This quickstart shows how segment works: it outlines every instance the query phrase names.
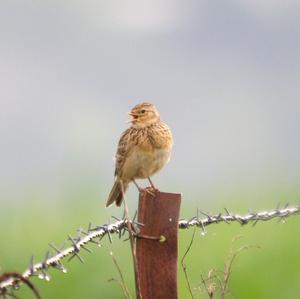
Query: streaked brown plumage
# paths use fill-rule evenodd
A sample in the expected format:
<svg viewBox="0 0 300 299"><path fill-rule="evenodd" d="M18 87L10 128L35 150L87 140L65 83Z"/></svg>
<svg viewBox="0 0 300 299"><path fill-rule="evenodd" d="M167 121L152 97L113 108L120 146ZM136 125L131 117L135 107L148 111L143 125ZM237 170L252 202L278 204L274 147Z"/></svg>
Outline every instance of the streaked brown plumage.
<svg viewBox="0 0 300 299"><path fill-rule="evenodd" d="M161 121L159 113L154 105L149 103L142 103L135 106L130 113L132 125L121 136L116 155L115 182L107 201L106 206L109 206L115 202L117 206L121 205L123 199L122 192L122 184L125 193L130 182L139 179L149 178L160 170L169 160L173 142L172 134L168 126Z"/></svg>

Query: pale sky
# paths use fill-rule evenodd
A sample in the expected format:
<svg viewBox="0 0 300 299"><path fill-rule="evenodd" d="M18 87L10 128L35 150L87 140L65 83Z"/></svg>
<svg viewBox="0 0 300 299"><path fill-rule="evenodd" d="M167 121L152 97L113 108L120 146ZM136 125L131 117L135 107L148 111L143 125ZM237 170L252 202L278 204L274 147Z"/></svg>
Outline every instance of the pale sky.
<svg viewBox="0 0 300 299"><path fill-rule="evenodd" d="M157 105L163 119L173 129L175 144L171 162L155 180L163 188L172 189L175 184L181 191L196 190L213 190L227 186L241 186L247 189L289 184L300 193L299 181L300 177L300 37L300 6L297 0L197 1L89 1L0 1L0 102L0 174L2 194L19 194L26 186L39 187L48 192L62 188L66 182L82 178L81 183L92 182L95 188L109 188L113 180L113 158L120 133L128 127L126 113L139 101L148 101Z"/></svg>

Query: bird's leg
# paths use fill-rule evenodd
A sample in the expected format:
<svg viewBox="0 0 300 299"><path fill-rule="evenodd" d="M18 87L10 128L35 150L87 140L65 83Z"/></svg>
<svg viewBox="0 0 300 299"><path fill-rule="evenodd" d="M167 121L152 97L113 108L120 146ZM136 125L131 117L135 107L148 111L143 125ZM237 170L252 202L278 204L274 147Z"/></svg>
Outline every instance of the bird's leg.
<svg viewBox="0 0 300 299"><path fill-rule="evenodd" d="M144 190L140 187L139 186L134 179L132 180L135 185L140 193Z"/></svg>
<svg viewBox="0 0 300 299"><path fill-rule="evenodd" d="M155 189L153 189L152 185L151 188L146 188L144 189L140 187L139 186L134 179L132 180L135 185L137 188L140 194L141 193L146 192L151 195L154 196L155 194L156 193L152 191L157 189L153 188Z"/></svg>
<svg viewBox="0 0 300 299"><path fill-rule="evenodd" d="M154 185L150 177L147 178L151 186L151 188L155 191L159 191Z"/></svg>
<svg viewBox="0 0 300 299"><path fill-rule="evenodd" d="M149 176L148 178L147 178L150 184L153 189L156 189L151 179L150 178Z"/></svg>

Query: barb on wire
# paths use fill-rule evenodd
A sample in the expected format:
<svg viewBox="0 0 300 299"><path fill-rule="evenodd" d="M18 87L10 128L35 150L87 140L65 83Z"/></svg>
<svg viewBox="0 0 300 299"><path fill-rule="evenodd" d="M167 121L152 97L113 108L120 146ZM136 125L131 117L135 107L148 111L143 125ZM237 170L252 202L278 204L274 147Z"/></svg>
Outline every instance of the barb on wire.
<svg viewBox="0 0 300 299"><path fill-rule="evenodd" d="M117 234L121 238L127 230L127 220L123 217L122 219L114 218L118 220L111 224L106 224L93 228L90 223L87 230L79 229L78 231L79 235L76 237L72 237L68 234L68 239L70 246L64 249L65 243L60 249L50 243L49 245L55 252L51 255L48 251L43 261L34 264L34 260L31 256L30 264L28 268L20 277L14 276L0 276L0 298L6 294L7 294L7 287L16 287L32 276L37 276L42 279L49 281L50 277L48 273L49 268L54 268L66 273L67 271L62 261L65 257L69 257L69 260L76 257L82 262L84 262L79 252L83 249L91 253L92 251L85 245L88 243L94 243L98 246L101 246L100 242L104 236L108 236L110 242L112 242L111 234ZM220 213L215 215L211 215L197 210L197 215L188 220L180 220L178 223L180 229L187 229L191 227L199 227L204 235L206 232L205 227L215 223L225 222L226 223L237 222L243 225L250 223L254 225L260 221L267 221L276 218L285 221L288 216L300 214L300 206L289 207L287 205L281 209L278 205L277 209L255 213L251 211L247 214L242 216L238 214L230 213L226 208L224 214ZM144 225L134 220L131 222L138 227ZM198 217L200 213L206 217L203 218Z"/></svg>

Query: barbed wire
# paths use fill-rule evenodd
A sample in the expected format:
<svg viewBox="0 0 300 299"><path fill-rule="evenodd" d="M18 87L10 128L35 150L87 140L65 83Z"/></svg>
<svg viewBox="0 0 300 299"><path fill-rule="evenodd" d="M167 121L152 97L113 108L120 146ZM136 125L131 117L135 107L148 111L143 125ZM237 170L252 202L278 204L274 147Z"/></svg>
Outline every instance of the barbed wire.
<svg viewBox="0 0 300 299"><path fill-rule="evenodd" d="M49 268L55 268L65 273L68 271L61 261L65 258L69 257L68 261L72 260L75 256L80 262L84 262L83 258L78 253L83 249L92 254L92 249L87 247L87 243L94 243L101 248L101 241L104 236L108 236L109 241L112 243L111 234L118 234L119 239L128 231L127 226L127 221L124 215L122 219L115 217L116 222L94 227L93 228L91 222L86 230L82 229L78 229L78 235L75 237L68 235L67 241L69 242L70 246L64 249L65 243L60 249L52 244L49 245L54 253L47 252L43 261L34 264L34 257L31 258L29 268L21 275L25 280L33 276L37 276L41 279L50 280L50 276L48 272ZM224 222L226 223L237 222L242 225L251 223L254 225L260 221L267 221L276 218L285 221L288 216L300 214L300 206L290 207L287 205L281 209L279 206L275 209L267 211L257 212L257 213L250 211L246 215L232 214L226 208L224 214L220 213L215 215L211 215L197 209L197 215L188 220L183 219L178 221L178 225L180 229L187 229L191 227L196 226L202 229L202 234L206 234L205 227L212 224ZM18 288L22 281L15 277L6 277L0 281L0 297L6 295L8 287ZM139 231L138 227L144 225L136 221L137 212L132 220L132 224L137 232ZM200 214L205 217L200 219Z"/></svg>
<svg viewBox="0 0 300 299"><path fill-rule="evenodd" d="M101 243L100 242L103 237L107 235L111 243L112 241L111 234L118 233L120 234L126 231L126 219L121 219L112 224L106 224L93 228L90 223L87 230L81 229L78 230L78 237L73 237L68 234L68 238L64 243L67 241L71 242L71 246L64 249L64 245L59 249L53 244L49 243L49 245L55 252L52 256L48 250L45 256L45 259L41 262L34 264L34 259L32 255L29 267L22 275L23 278L27 279L32 276L37 276L41 279L45 279L46 281L50 281L50 277L48 271L50 267L54 268L66 273L67 271L61 260L69 255L69 261L76 257L83 263L84 262L83 258L79 254L79 252L82 248L92 254L92 250L85 245L88 243L93 243L101 247ZM5 295L7 286L19 287L20 281L17 279L9 276L8 278L0 282L0 295Z"/></svg>
<svg viewBox="0 0 300 299"><path fill-rule="evenodd" d="M194 226L200 227L205 233L205 227L212 224L217 223L224 222L228 223L233 222L237 222L243 225L247 225L245 224L252 223L254 227L259 221L266 221L271 220L274 218L279 218L279 220L284 220L291 215L295 215L300 213L300 205L298 206L291 207L287 204L284 208L280 208L279 206L275 209L268 211L257 212L249 211L248 214L242 216L238 214L234 214L225 209L225 214L220 213L216 215L211 215L198 210L197 211L197 215L193 217L189 220L179 220L179 229L185 229ZM206 216L206 217L200 220L199 214Z"/></svg>

